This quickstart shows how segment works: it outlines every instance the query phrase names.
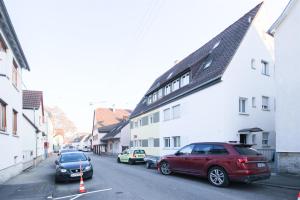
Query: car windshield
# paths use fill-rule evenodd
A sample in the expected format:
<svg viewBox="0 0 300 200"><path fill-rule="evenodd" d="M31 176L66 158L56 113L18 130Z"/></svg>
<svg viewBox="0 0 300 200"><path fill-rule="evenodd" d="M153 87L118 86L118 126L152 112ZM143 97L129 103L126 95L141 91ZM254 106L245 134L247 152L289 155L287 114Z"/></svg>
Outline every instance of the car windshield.
<svg viewBox="0 0 300 200"><path fill-rule="evenodd" d="M248 146L234 146L234 147L239 154L242 155L262 155L254 149Z"/></svg>
<svg viewBox="0 0 300 200"><path fill-rule="evenodd" d="M86 161L87 159L85 155L81 153L65 153L67 154L62 154L61 159L60 157L60 162L62 163L73 162Z"/></svg>
<svg viewBox="0 0 300 200"><path fill-rule="evenodd" d="M145 151L143 150L135 150L134 153L137 154L145 154Z"/></svg>

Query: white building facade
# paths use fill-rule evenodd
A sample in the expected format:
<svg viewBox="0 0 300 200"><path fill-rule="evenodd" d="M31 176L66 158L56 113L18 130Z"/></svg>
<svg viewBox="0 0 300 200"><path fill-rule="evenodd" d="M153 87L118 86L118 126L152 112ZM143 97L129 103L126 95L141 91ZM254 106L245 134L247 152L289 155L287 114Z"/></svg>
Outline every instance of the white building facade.
<svg viewBox="0 0 300 200"><path fill-rule="evenodd" d="M273 159L275 146L274 107L275 98L274 91L274 70L272 54L268 50L255 25L257 13L261 5L259 5L202 47L169 70L157 79L133 112L131 119L131 146L144 148L147 154L152 154L159 156L173 153L185 145L196 142L238 142L250 144L254 144L254 147L265 153L269 160Z"/></svg>
<svg viewBox="0 0 300 200"><path fill-rule="evenodd" d="M300 137L300 104L299 100L300 96L300 63L299 59L300 45L300 37L299 39L300 31L299 23L300 15L300 4L299 0L291 0L281 15L269 30L269 33L274 36L275 42L275 63L276 71L275 69L276 91L276 131L277 163L279 172L295 173L300 174L300 143L299 145Z"/></svg>
<svg viewBox="0 0 300 200"><path fill-rule="evenodd" d="M20 128L22 125L22 78L21 73L22 69L29 70L29 67L8 15L3 1L0 1L0 75L0 153L2 160L0 163L0 183L1 183L16 175L22 171L22 159L21 136L22 131Z"/></svg>

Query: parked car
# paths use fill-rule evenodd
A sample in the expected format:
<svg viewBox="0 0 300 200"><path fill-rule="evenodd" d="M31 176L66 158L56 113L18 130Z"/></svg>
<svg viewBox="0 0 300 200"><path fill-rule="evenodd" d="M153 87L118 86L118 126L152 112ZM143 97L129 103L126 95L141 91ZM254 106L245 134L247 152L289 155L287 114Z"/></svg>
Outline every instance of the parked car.
<svg viewBox="0 0 300 200"><path fill-rule="evenodd" d="M239 181L249 183L254 181L266 179L270 178L270 170L267 163L267 159L264 157L249 145L243 144L217 143L196 143L185 146L173 155L162 156L158 163L158 170L164 175L168 175L174 172L189 174L207 178L212 185L221 187L229 185L229 181Z"/></svg>
<svg viewBox="0 0 300 200"><path fill-rule="evenodd" d="M62 153L59 158L59 159L55 161L56 166L56 170L55 181L58 182L64 181L75 180L79 179L81 175L81 173L80 168L82 171L82 175L84 179L91 178L92 178L93 174L93 167L91 163L91 159L81 152L68 152L66 153Z"/></svg>
<svg viewBox="0 0 300 200"><path fill-rule="evenodd" d="M120 154L118 155L117 162L122 163L120 162L127 163L128 163L132 165L138 162L146 162L144 161L145 155L146 155L144 150L140 149L127 149L129 150L125 150Z"/></svg>
<svg viewBox="0 0 300 200"><path fill-rule="evenodd" d="M161 157L155 156L146 156L144 159L144 160L146 164L146 168L150 169L151 168L155 168L157 167L157 163L160 158Z"/></svg>
<svg viewBox="0 0 300 200"><path fill-rule="evenodd" d="M58 152L58 156L59 156L64 153L73 152L78 152L78 150L74 149L63 149Z"/></svg>

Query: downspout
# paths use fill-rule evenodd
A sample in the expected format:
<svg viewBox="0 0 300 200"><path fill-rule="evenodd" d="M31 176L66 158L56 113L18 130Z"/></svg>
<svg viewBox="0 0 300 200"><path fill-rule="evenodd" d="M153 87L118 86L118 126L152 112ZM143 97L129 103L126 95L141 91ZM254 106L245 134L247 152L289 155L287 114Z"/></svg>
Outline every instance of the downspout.
<svg viewBox="0 0 300 200"><path fill-rule="evenodd" d="M35 155L36 153L35 158L35 168L37 164L37 152L38 146L37 148L38 143L37 139L38 141L38 131L36 131L36 151ZM34 113L34 124L36 127L36 120L35 117L36 119L35 115L36 113L35 112L35 108L33 109Z"/></svg>

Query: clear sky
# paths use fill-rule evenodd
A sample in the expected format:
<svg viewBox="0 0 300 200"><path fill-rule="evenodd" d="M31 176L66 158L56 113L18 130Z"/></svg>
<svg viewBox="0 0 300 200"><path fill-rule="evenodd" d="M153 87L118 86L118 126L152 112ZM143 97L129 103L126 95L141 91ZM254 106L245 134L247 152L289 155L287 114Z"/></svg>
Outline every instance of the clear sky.
<svg viewBox="0 0 300 200"><path fill-rule="evenodd" d="M30 72L24 72L24 82L28 89L44 91L44 101L47 106L58 106L62 108L80 131L91 131L92 108L96 106L110 106L123 107L133 109L155 79L172 66L176 60L181 60L205 43L259 3L259 0L145 0L16 0L5 0L8 11L28 61L31 68ZM267 0L265 12L266 27L270 26L280 13L288 1L284 0ZM89 106L89 102L95 102L93 106Z"/></svg>

